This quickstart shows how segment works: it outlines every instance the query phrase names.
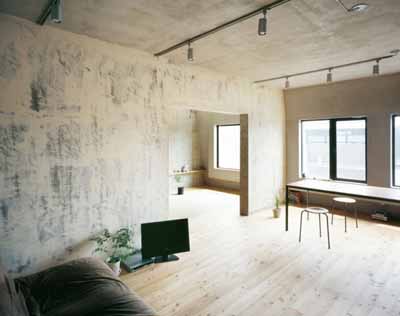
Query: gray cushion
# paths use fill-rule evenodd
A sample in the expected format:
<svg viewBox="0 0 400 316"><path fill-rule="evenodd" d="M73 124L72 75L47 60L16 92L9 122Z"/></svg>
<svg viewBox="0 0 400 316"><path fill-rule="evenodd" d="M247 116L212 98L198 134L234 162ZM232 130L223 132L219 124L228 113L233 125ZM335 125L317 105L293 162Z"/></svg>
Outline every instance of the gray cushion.
<svg viewBox="0 0 400 316"><path fill-rule="evenodd" d="M24 294L28 297L32 297L29 307L38 305L42 316L121 316L132 315L153 316L156 314L121 281L117 278L106 264L99 260L92 258L85 258L72 261L23 278L17 279L15 283L24 289ZM37 313L37 309L31 311L32 314Z"/></svg>
<svg viewBox="0 0 400 316"><path fill-rule="evenodd" d="M4 268L0 264L0 315L15 316L29 316L28 310L25 301L24 297L21 291L17 289L13 281L8 277L6 272Z"/></svg>

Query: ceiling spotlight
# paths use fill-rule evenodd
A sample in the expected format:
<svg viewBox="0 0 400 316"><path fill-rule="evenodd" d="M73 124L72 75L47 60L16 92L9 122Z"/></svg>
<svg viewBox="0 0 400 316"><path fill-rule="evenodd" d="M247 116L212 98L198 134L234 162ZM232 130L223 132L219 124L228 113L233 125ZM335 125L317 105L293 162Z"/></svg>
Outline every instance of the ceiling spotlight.
<svg viewBox="0 0 400 316"><path fill-rule="evenodd" d="M333 69L329 69L329 71L327 75L327 83L331 83L333 81L332 70Z"/></svg>
<svg viewBox="0 0 400 316"><path fill-rule="evenodd" d="M258 28L258 35L263 36L267 34L267 24L266 9L264 9L263 12L263 17L259 19Z"/></svg>
<svg viewBox="0 0 400 316"><path fill-rule="evenodd" d="M343 0L335 0L348 12L361 12L366 10L369 6L368 4L364 3L358 3L354 5L351 8L347 8L342 1Z"/></svg>
<svg viewBox="0 0 400 316"><path fill-rule="evenodd" d="M347 11L352 12L360 12L364 11L368 8L368 4L364 3L359 3L354 5Z"/></svg>
<svg viewBox="0 0 400 316"><path fill-rule="evenodd" d="M379 59L378 60L377 58L376 63L377 64L373 65L373 75L377 76L378 75L380 74Z"/></svg>
<svg viewBox="0 0 400 316"><path fill-rule="evenodd" d="M391 51L390 50L390 54L395 56L399 54L400 53L400 49L395 49Z"/></svg>
<svg viewBox="0 0 400 316"><path fill-rule="evenodd" d="M191 45L189 41L188 45L187 56L187 60L190 61L194 61L193 47L192 49Z"/></svg>
<svg viewBox="0 0 400 316"><path fill-rule="evenodd" d="M51 21L54 23L61 23L63 19L62 2L62 0L55 0L51 8Z"/></svg>
<svg viewBox="0 0 400 316"><path fill-rule="evenodd" d="M290 87L289 77L286 77L285 88L285 89L289 89Z"/></svg>

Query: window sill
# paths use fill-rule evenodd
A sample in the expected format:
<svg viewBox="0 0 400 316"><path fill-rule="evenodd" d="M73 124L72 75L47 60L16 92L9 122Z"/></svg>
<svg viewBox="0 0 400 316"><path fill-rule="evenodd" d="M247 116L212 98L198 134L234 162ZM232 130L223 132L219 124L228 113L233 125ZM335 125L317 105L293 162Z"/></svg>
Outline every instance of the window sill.
<svg viewBox="0 0 400 316"><path fill-rule="evenodd" d="M300 179L309 180L323 181L330 182L348 184L353 184L366 186L369 185L365 182L360 182L348 180L336 180L326 179L308 178L302 178ZM400 190L400 187L399 188Z"/></svg>
<svg viewBox="0 0 400 316"><path fill-rule="evenodd" d="M236 169L224 168L217 168L217 167L213 169L223 171L237 172L240 172L240 169Z"/></svg>

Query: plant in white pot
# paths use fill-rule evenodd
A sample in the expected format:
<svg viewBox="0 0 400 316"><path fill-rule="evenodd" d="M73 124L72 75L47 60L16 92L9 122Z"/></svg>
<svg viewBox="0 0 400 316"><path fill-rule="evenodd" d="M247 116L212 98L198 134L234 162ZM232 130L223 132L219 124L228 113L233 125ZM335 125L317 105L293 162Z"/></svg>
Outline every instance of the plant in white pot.
<svg viewBox="0 0 400 316"><path fill-rule="evenodd" d="M120 274L120 262L124 260L130 256L134 253L133 236L133 230L129 228L122 228L114 233L110 233L108 229L105 229L101 234L91 239L96 242L97 246L94 251L96 253L101 253L106 255L106 262L113 271L117 276Z"/></svg>
<svg viewBox="0 0 400 316"><path fill-rule="evenodd" d="M281 213L280 203L281 204L280 198L278 193L275 197L275 208L273 210L273 217L275 218L279 218Z"/></svg>

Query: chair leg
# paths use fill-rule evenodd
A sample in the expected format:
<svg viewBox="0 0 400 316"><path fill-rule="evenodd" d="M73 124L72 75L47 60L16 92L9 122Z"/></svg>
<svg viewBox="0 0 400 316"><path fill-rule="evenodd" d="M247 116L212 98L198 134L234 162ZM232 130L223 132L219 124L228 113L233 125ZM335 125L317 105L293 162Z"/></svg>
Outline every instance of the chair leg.
<svg viewBox="0 0 400 316"><path fill-rule="evenodd" d="M353 205L355 215L356 223L356 228L358 228L358 211L355 205Z"/></svg>
<svg viewBox="0 0 400 316"><path fill-rule="evenodd" d="M321 224L321 214L318 214L319 220L319 231L320 239L322 237Z"/></svg>
<svg viewBox="0 0 400 316"><path fill-rule="evenodd" d="M329 225L329 219L327 214L324 214L326 218L327 231L328 243L328 249L332 248L330 246L330 240Z"/></svg>
<svg viewBox="0 0 400 316"><path fill-rule="evenodd" d="M307 212L307 221L309 221L309 212Z"/></svg>
<svg viewBox="0 0 400 316"><path fill-rule="evenodd" d="M304 209L301 213L300 221L300 225L299 238L299 242L301 242L302 227L302 223L303 213L305 212Z"/></svg>
<svg viewBox="0 0 400 316"><path fill-rule="evenodd" d="M345 233L347 233L347 217L345 214Z"/></svg>

